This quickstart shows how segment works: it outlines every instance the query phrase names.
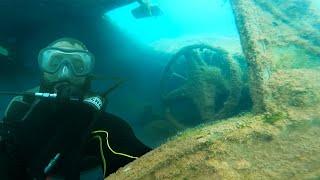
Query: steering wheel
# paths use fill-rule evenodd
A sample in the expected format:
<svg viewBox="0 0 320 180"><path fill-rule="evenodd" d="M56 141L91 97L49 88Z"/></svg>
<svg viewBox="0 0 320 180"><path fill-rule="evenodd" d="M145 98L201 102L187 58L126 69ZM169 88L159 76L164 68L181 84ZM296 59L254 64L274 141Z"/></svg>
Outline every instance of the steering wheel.
<svg viewBox="0 0 320 180"><path fill-rule="evenodd" d="M200 123L224 118L230 116L232 112L238 105L241 93L241 71L239 66L229 54L224 50L220 48L215 48L209 45L203 44L196 44L194 45L186 46L173 55L163 72L161 82L161 93L162 99L165 109L165 113L168 117L169 121L177 127L182 128L186 127L184 121L175 116L171 113L175 107L173 106L174 102L184 99L188 99L193 105L200 116ZM189 113L186 109L184 113Z"/></svg>

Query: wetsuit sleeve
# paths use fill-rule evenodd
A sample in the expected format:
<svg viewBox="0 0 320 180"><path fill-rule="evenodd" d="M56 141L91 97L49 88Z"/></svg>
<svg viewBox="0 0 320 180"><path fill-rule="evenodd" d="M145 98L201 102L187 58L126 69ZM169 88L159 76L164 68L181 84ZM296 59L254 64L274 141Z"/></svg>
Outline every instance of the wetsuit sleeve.
<svg viewBox="0 0 320 180"><path fill-rule="evenodd" d="M17 96L12 99L7 108L2 122L0 122L0 180L7 180L24 179L27 177L25 169L22 164L17 157L15 147L16 149L15 143L9 134L7 133L10 129L8 125L9 123L20 121L28 110L30 106L27 102L23 101L23 96Z"/></svg>
<svg viewBox="0 0 320 180"><path fill-rule="evenodd" d="M105 129L109 129L110 133L109 137L111 142L119 146L119 150L121 149L120 148L138 157L143 155L151 150L151 148L142 143L135 135L133 130L126 121L112 114L108 113L107 112L104 116L103 120L104 127ZM112 129L108 128L112 126Z"/></svg>
<svg viewBox="0 0 320 180"><path fill-rule="evenodd" d="M18 97L14 97L10 102L5 112L3 121L6 122L11 122L16 121L14 122L21 121L25 114L31 106L29 102L25 101L22 96L16 96Z"/></svg>
<svg viewBox="0 0 320 180"><path fill-rule="evenodd" d="M16 160L15 159L10 152L9 153L7 147L3 147L5 146L4 142L0 142L0 179L3 180L7 180L26 179L27 177L27 175L25 169L22 164L21 164Z"/></svg>
<svg viewBox="0 0 320 180"><path fill-rule="evenodd" d="M96 125L93 131L93 135L96 139L100 141L102 146L101 147L102 151L100 157L103 157L101 162L104 167L104 172L105 176L106 176L114 172L119 168L124 166L130 162L145 154L151 150L148 146L144 145L135 135L131 127L125 121L118 117L111 114L106 113L100 121Z"/></svg>

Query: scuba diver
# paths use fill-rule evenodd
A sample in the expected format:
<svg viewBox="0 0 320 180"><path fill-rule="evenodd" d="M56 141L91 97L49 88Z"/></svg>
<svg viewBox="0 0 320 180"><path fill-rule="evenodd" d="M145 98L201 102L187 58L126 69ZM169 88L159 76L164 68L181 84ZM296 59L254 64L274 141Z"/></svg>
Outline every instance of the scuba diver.
<svg viewBox="0 0 320 180"><path fill-rule="evenodd" d="M41 82L39 87L24 93L11 93L11 95L21 95L15 97L8 106L3 121L0 125L0 180L25 179L52 179L56 180L65 179L69 180L79 179L83 180L90 179L103 179L121 167L152 150L137 139L129 125L123 120L105 111L108 93L119 85L115 86L103 93L94 92L89 88L93 79L91 75L94 65L94 57L80 41L70 38L62 38L52 43L47 47L41 50L38 57L38 62L43 74Z"/></svg>

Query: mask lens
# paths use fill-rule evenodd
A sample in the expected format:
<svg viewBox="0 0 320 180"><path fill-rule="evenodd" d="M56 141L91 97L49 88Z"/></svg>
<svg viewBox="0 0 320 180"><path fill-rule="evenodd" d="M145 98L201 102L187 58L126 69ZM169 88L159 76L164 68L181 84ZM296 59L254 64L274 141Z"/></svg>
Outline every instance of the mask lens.
<svg viewBox="0 0 320 180"><path fill-rule="evenodd" d="M52 50L44 50L46 51L41 51L39 55L38 60L39 65L42 70L49 73L53 73L57 71L58 71L59 68L63 60L63 58L62 54L56 51Z"/></svg>
<svg viewBox="0 0 320 180"><path fill-rule="evenodd" d="M70 61L74 71L77 74L82 74L86 73L87 70L85 62L81 57L82 56L76 55L72 55L72 57L70 57Z"/></svg>
<svg viewBox="0 0 320 180"><path fill-rule="evenodd" d="M89 53L85 51L66 51L54 49L46 49L41 52L40 52L38 61L40 66L42 70L49 73L53 73L57 72L62 64L69 64L72 68L74 75L78 76L82 76L87 74L90 73L93 68L94 64L94 60L93 56Z"/></svg>
<svg viewBox="0 0 320 180"><path fill-rule="evenodd" d="M48 62L48 67L49 71L56 71L59 67L63 60L63 56L60 54L57 53L52 55L50 60Z"/></svg>

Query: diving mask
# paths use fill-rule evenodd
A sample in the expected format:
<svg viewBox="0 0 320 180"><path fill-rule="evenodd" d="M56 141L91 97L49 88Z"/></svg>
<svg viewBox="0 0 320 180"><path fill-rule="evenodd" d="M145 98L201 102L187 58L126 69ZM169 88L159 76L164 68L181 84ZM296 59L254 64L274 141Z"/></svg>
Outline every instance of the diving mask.
<svg viewBox="0 0 320 180"><path fill-rule="evenodd" d="M45 48L40 51L38 58L38 62L40 67L42 71L52 74L56 73L59 69L65 66L72 70L73 74L76 76L85 76L89 74L92 70L94 66L94 57L89 51L85 50L73 50L51 47L49 48Z"/></svg>

